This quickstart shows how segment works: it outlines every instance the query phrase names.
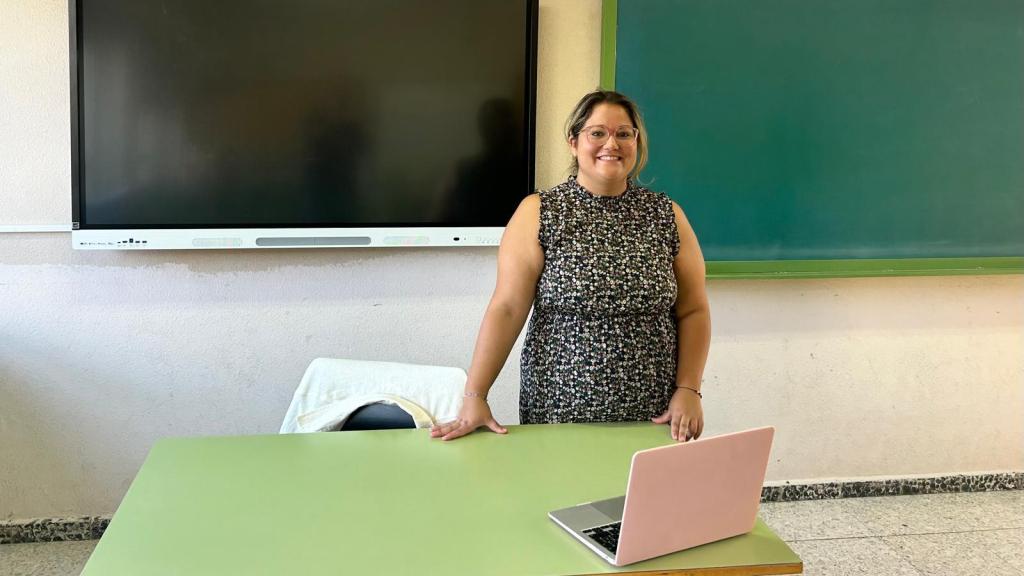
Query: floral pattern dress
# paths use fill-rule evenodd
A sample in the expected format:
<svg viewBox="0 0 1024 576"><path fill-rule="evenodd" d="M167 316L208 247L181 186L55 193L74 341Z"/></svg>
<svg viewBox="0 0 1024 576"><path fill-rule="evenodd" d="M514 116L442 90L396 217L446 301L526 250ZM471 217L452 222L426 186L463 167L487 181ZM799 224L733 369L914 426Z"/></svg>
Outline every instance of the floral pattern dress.
<svg viewBox="0 0 1024 576"><path fill-rule="evenodd" d="M675 389L677 338L673 308L678 291L672 263L680 247L670 198L629 182L624 193L615 197L593 196L572 177L568 181L540 193L540 241L545 257L521 358L520 423L539 423L633 421L646 420L663 413Z"/></svg>

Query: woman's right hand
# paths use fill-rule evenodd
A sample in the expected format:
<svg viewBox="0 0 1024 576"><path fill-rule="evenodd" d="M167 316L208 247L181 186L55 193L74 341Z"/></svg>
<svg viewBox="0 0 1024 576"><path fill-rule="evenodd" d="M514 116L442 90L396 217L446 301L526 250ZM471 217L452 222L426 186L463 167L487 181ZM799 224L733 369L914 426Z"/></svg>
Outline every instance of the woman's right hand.
<svg viewBox="0 0 1024 576"><path fill-rule="evenodd" d="M470 433L480 427L485 426L494 432L500 434L507 434L507 429L503 427L495 420L487 403L483 398L473 397L465 397L456 419L450 422L433 426L430 431L431 438L440 438L445 441L455 439Z"/></svg>

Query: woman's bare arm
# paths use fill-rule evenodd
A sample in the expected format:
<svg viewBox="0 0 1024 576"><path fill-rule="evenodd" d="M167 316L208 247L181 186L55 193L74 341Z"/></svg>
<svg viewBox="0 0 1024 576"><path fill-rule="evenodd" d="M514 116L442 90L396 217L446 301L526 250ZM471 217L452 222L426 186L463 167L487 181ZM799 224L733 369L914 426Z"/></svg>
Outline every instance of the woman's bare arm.
<svg viewBox="0 0 1024 576"><path fill-rule="evenodd" d="M676 390L665 413L653 420L658 423L669 423L671 438L682 441L699 438L703 430L703 414L699 392L710 343L710 313L705 284L705 263L695 234L679 206L673 203L676 225L680 241L680 249L672 265L679 288L674 312L676 321L678 338Z"/></svg>
<svg viewBox="0 0 1024 576"><path fill-rule="evenodd" d="M525 322L533 303L537 284L544 262L543 252L539 244L540 200L538 194L532 194L522 201L506 227L498 252L498 270L496 287L485 313L478 335L466 385L467 394L456 420L435 426L431 430L431 436L449 440L468 434L481 426L487 426L493 431L501 433L507 431L494 420L485 398L490 388L500 372Z"/></svg>

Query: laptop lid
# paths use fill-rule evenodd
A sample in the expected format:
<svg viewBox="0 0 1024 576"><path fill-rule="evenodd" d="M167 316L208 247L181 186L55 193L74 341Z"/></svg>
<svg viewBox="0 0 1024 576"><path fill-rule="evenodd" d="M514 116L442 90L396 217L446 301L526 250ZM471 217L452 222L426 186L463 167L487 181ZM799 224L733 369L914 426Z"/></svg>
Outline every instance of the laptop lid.
<svg viewBox="0 0 1024 576"><path fill-rule="evenodd" d="M633 455L615 564L620 566L748 532L754 528L774 431L774 427L765 427L640 451Z"/></svg>

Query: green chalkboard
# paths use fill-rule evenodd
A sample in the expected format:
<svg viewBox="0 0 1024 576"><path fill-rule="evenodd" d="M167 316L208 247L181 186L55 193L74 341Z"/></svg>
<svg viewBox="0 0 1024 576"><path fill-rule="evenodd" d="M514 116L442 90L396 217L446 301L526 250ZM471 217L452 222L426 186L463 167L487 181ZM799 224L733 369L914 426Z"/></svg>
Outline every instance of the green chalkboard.
<svg viewBox="0 0 1024 576"><path fill-rule="evenodd" d="M641 179L674 198L685 210L699 236L707 260L721 262L836 261L881 262L883 268L905 259L942 269L935 259L948 259L956 270L989 261L1018 272L1024 257L1024 0L623 0L606 3L604 82L636 99L644 113L650 137L651 159ZM749 270L772 270L756 264ZM834 264L809 269L834 269Z"/></svg>

